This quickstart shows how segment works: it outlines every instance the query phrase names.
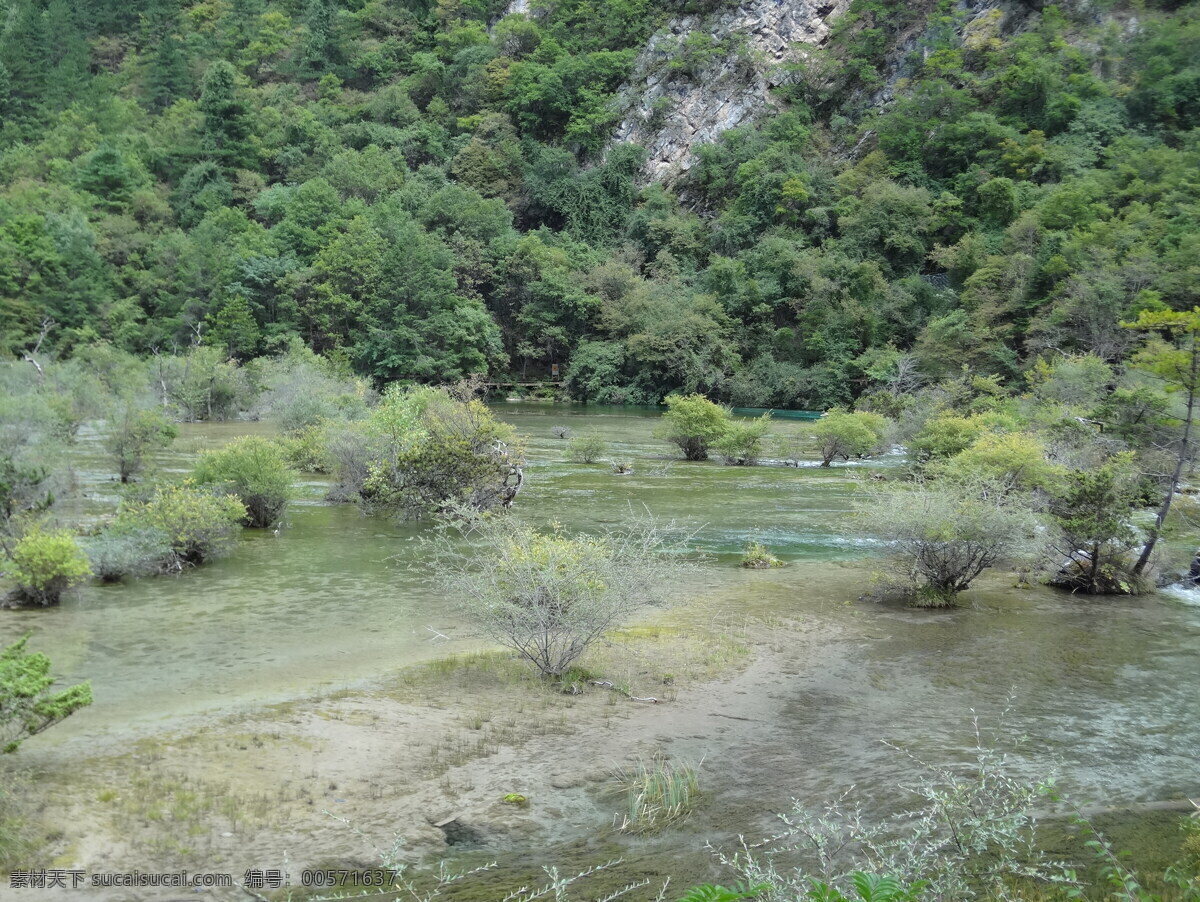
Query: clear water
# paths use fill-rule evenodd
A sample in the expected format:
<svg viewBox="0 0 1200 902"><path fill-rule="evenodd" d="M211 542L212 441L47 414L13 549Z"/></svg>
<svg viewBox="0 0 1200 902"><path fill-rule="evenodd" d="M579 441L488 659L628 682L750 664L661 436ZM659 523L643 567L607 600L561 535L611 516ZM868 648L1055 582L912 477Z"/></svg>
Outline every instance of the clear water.
<svg viewBox="0 0 1200 902"><path fill-rule="evenodd" d="M762 811L779 810L790 796L828 799L854 784L879 806L891 807L908 766L877 740L886 738L937 760L965 754L972 708L991 720L1015 697L1007 730L1030 737L1017 758L1033 775L1059 761L1065 783L1079 799L1113 802L1175 798L1200 791L1196 752L1200 747L1200 607L1196 593L1163 594L1134 599L1085 599L1040 588L1015 589L1004 574L983 580L963 610L924 613L857 600L868 585L875 546L855 537L847 517L856 482L869 468L738 468L676 460L654 435L656 411L506 403L498 413L529 437L528 484L517 505L522 516L586 531L622 521L630 506L691 524L710 559L692 590L711 611L795 622L801 638L786 668L771 674L745 725L678 737L673 753L719 763L726 802L698 820L696 830L756 829ZM419 525L396 523L323 503L324 484L309 480L280 534L247 531L232 557L178 576L84 588L55 609L0 614L0 641L31 631L64 680L91 679L97 703L35 741L41 745L89 747L157 727L352 685L473 643L448 601L429 588L419 555ZM605 466L565 462L566 441L552 436L555 425L600 433L636 465L632 476L616 476ZM79 512L96 516L112 508L116 494L94 440L83 437L75 460L86 495ZM183 471L198 448L220 444L239 432L268 430L262 423L185 426L175 448L159 464ZM765 542L789 567L747 574L735 562L749 538ZM455 641L434 641L433 629Z"/></svg>

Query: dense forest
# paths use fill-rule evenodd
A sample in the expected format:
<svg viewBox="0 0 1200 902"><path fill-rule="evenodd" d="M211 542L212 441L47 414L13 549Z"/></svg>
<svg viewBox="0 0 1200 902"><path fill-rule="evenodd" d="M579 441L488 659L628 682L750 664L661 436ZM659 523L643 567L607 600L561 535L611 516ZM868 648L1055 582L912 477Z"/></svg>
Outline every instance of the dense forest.
<svg viewBox="0 0 1200 902"><path fill-rule="evenodd" d="M66 356L99 341L139 355L180 353L202 343L240 360L277 353L298 340L372 380L448 381L476 372L498 379L544 379L560 363L572 399L655 403L671 391L698 392L739 405L826 409L878 390L970 372L1018 387L1037 362L1085 352L1120 365L1138 336L1120 325L1145 311L1188 310L1200 302L1200 143L1200 6L1194 3L1008 5L983 11L944 2L909 4L854 0L823 47L776 75L775 101L754 123L694 149L697 163L671 186L644 183L640 148L610 144L618 95L645 40L672 15L718 11L712 0L562 0L510 14L496 1L216 0L186 4L162 0L16 0L7 6L0 61L0 349L19 356L48 328L42 349ZM672 78L689 79L722 45L691 42L672 66Z"/></svg>
<svg viewBox="0 0 1200 902"><path fill-rule="evenodd" d="M94 701L90 682L53 691L49 659L96 684L94 720L40 759L28 785L0 772L0 873L35 890L29 863L138 859L144 848L166 869L295 852L289 828L305 823L298 861L360 863L310 819L325 801L376 810L412 859L476 840L476 820L513 848L573 840L585 784L607 780L628 803L595 837L650 836L700 808L700 764L712 819L685 842L758 827L795 783L796 818L773 840L848 852L823 870L776 869L775 852L741 844L725 873L745 882L698 886L683 898L844 900L1199 899L1192 639L1200 625L1200 0L2 0L0 17L0 758ZM1103 786L1100 811L1136 799L1141 855L1128 866L1073 801L1071 830L1094 862L1082 877L1035 828L1033 811L1058 800L1051 777L1060 753L1083 786ZM684 166L617 138L637 116L639 137L699 98L719 72L767 93L715 138L692 127ZM1045 773L1009 771L1007 752L992 752L974 717L974 737L946 746L952 720L978 702L1022 716ZM729 23L774 4L818 24L774 60ZM406 664L392 689L345 689L374 739L319 732L345 686ZM256 720L215 722L212 747L164 737L181 713L227 714L253 702ZM875 780L875 809L805 808L847 779ZM632 849L654 866L605 900L664 879L682 845ZM244 761L245 800L209 783L207 761ZM628 703L703 702L677 719L612 713ZM472 628L501 650L430 658ZM616 635L651 600L685 613ZM568 885L619 863L502 898L565 898ZM680 868L679 881L712 876L709 854ZM957 753L967 767L926 765L917 753ZM927 805L895 811L892 781ZM384 871L415 900L441 896ZM115 844L66 845L96 829ZM609 779L591 758L626 761Z"/></svg>

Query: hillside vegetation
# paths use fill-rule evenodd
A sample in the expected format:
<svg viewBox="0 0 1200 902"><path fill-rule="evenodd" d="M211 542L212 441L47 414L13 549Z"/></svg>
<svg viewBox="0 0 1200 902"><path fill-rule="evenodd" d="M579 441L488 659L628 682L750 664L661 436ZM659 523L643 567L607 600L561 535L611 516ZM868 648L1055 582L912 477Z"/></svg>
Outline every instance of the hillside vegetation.
<svg viewBox="0 0 1200 902"><path fill-rule="evenodd" d="M827 408L910 374L934 382L964 366L1014 385L1040 356L1087 351L1119 364L1137 337L1118 325L1142 312L1199 304L1200 4L1015 6L972 14L945 3L914 5L855 0L824 48L778 77L777 108L697 152L698 164L675 186L640 185L640 148L606 145L616 115L614 99L641 45L670 15L717 10L720 5L636 0L534 1L525 15L485 2L171 0L17 0L8 4L0 53L0 347L12 355L33 346L45 320L53 320L44 348L64 355L98 340L141 355L208 343L239 359L277 352L295 337L372 379L441 381L483 371L496 378L545 378L550 363L564 364L575 399L655 402L671 391L698 391L743 405ZM686 53L723 53L719 42Z"/></svg>

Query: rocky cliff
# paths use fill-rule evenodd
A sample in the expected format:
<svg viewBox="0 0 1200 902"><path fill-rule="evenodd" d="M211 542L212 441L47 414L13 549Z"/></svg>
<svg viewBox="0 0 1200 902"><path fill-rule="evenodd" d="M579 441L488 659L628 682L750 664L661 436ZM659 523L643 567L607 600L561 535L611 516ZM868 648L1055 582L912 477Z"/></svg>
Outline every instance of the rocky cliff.
<svg viewBox="0 0 1200 902"><path fill-rule="evenodd" d="M638 143L648 150L645 174L649 180L669 182L692 166L694 147L715 140L722 132L746 123L757 110L770 103L769 89L780 76L778 70L785 63L803 58L805 48L825 42L834 19L845 11L851 0L750 0L736 7L704 16L692 15L675 19L655 35L638 58L632 77L621 93L625 105L613 141Z"/></svg>

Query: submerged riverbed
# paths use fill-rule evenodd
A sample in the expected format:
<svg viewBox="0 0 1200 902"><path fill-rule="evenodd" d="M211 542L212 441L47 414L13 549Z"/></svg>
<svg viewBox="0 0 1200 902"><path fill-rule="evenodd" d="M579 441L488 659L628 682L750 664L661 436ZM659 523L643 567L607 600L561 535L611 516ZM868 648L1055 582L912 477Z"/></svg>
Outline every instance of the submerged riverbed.
<svg viewBox="0 0 1200 902"><path fill-rule="evenodd" d="M651 411L507 403L498 414L529 436L528 484L517 511L535 524L555 520L571 531L620 523L631 506L693 526L709 561L679 594L680 612L649 612L680 636L694 629L740 645L712 683L697 679L648 713L622 702L620 723L594 699L579 709L588 731L554 741L554 756L531 761L501 748L461 767L472 772L447 786L447 807L468 812L499 792L578 769L593 773L630 755L665 754L701 765L705 803L684 828L647 840L612 837L571 854L574 861L614 852L649 861L668 849L691 849L697 876L702 842L765 834L794 797L818 805L851 788L872 814L888 814L906 804L900 785L912 775L912 761L879 742L885 739L932 763L963 761L972 745L972 711L1005 747L1026 736L1013 755L1017 770L1034 778L1058 770L1062 789L1078 803L1112 805L1182 798L1200 791L1195 752L1199 747L1200 607L1188 593L1097 600L1025 586L1003 573L982 579L961 609L931 613L858 600L870 586L874 546L855 537L846 516L857 479L873 467L738 468L673 460L652 433L658 416ZM278 534L248 531L230 558L174 577L84 588L56 610L2 612L0 640L34 632L31 647L47 652L62 680L91 679L97 703L22 748L21 757L32 767L67 769L82 756L119 754L132 740L214 724L233 714L271 720L264 706L350 690L369 694L403 667L482 646L430 585L419 561L419 525L394 523L323 502L324 483L307 481ZM531 791L537 830L497 830L479 839L487 850L533 859L549 837L566 844L604 833L606 804L565 777L551 805ZM555 425L599 433L636 466L632 476L616 476L605 466L567 463ZM270 431L264 424L187 425L162 467L185 469L196 451L247 431ZM105 511L115 495L95 446L84 438L76 462L91 514ZM763 542L789 565L773 571L743 572L736 560L750 538ZM442 702L474 710L470 690L459 687ZM435 729L433 716L408 722L408 732ZM379 805L358 815L386 830ZM347 796L338 812L355 819L355 800ZM489 695L487 705L503 707L505 697Z"/></svg>

